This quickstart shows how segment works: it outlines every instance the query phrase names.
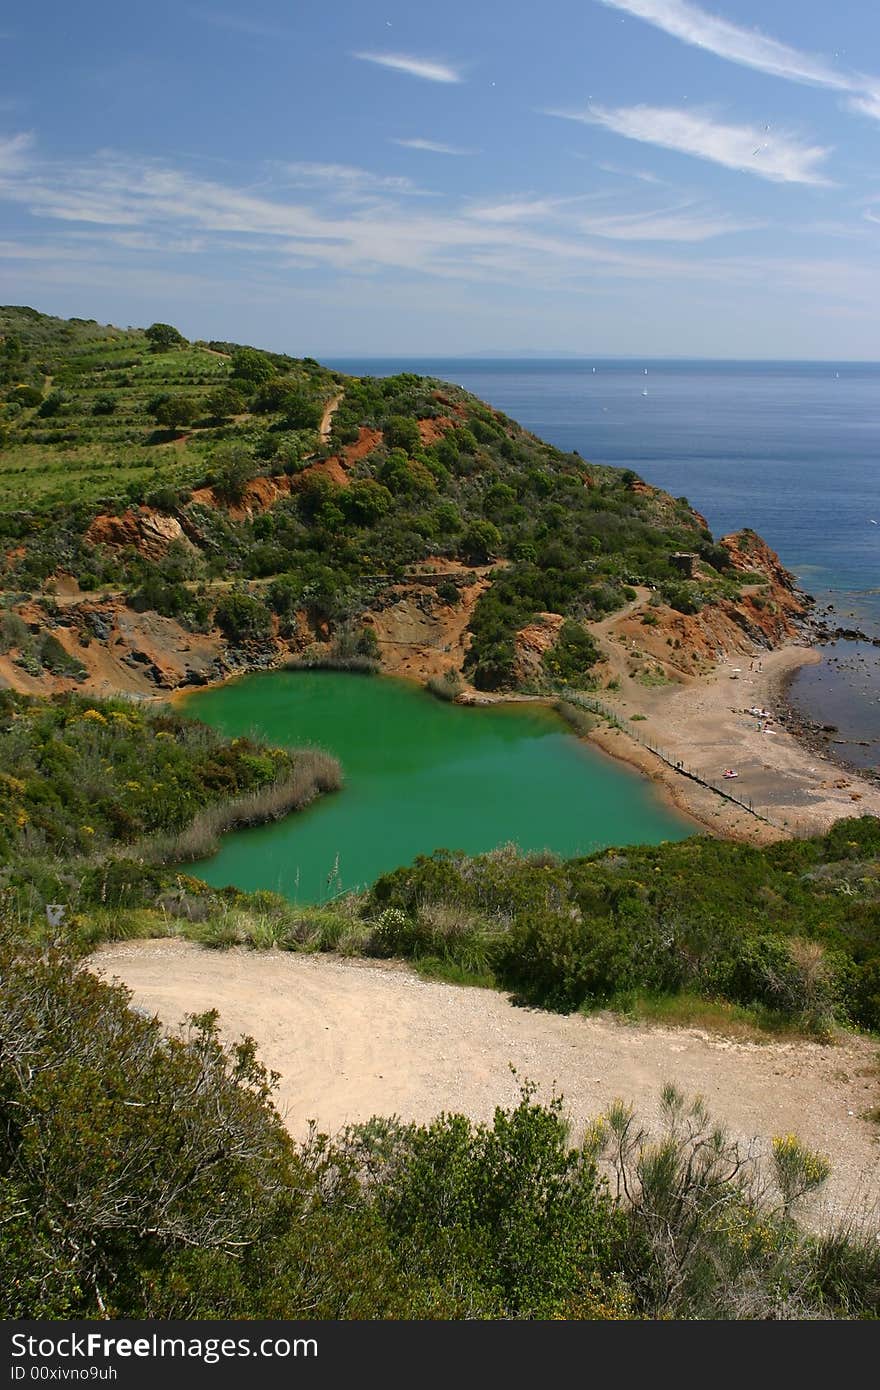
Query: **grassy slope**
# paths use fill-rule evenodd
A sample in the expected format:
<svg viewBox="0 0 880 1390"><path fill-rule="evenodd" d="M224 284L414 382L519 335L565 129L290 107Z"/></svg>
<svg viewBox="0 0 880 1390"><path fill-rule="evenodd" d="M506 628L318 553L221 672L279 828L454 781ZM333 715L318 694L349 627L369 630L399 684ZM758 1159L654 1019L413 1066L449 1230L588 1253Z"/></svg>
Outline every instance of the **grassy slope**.
<svg viewBox="0 0 880 1390"><path fill-rule="evenodd" d="M204 413L193 428L173 433L158 427L147 409L148 401L162 391L185 393L200 402L229 377L230 355L199 344L156 353L142 330L100 325L92 321L56 319L21 308L0 308L0 346L18 341L20 349L0 354L0 391L7 404L1 422L6 437L0 458L0 485L4 510L43 510L58 504L91 504L110 499L126 500L156 486L188 486L205 476L208 457L224 434L223 427L209 424ZM44 401L57 390L65 397L57 414L41 417L39 404L17 407L22 385L39 387ZM100 401L113 401L112 414L94 413ZM318 376L325 393L329 395L330 373ZM296 376L299 365L291 361L284 366Z"/></svg>

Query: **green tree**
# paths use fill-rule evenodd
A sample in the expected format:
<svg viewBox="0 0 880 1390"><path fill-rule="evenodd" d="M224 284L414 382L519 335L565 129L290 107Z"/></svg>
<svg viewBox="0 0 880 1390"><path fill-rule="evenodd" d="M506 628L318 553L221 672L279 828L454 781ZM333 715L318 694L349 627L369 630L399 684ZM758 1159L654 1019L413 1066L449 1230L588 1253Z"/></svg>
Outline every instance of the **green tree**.
<svg viewBox="0 0 880 1390"><path fill-rule="evenodd" d="M219 602L215 611L215 623L229 640L235 641L264 639L271 634L272 627L271 614L264 604L246 592L233 590Z"/></svg>
<svg viewBox="0 0 880 1390"><path fill-rule="evenodd" d="M411 455L420 445L421 441L417 421L411 417L400 415L393 415L386 420L383 431L386 442L390 448L399 448Z"/></svg>
<svg viewBox="0 0 880 1390"><path fill-rule="evenodd" d="M179 426L185 426L192 423L200 413L200 404L196 398L190 395L181 393L161 393L152 398L147 407L149 412L160 426L173 430Z"/></svg>
<svg viewBox="0 0 880 1390"><path fill-rule="evenodd" d="M245 400L243 394L234 386L230 384L223 384L213 389L207 396L204 403L207 414L216 419L222 419L238 414L245 409Z"/></svg>
<svg viewBox="0 0 880 1390"><path fill-rule="evenodd" d="M268 381L276 374L275 369L268 357L263 353L255 349L247 347L238 348L233 354L231 362L231 376L236 379L256 386Z"/></svg>
<svg viewBox="0 0 880 1390"><path fill-rule="evenodd" d="M153 352L164 352L176 348L187 346L187 341L179 331L171 325L166 323L156 322L149 326L145 331L145 336L149 339Z"/></svg>
<svg viewBox="0 0 880 1390"><path fill-rule="evenodd" d="M469 525L459 543L459 553L469 564L486 564L493 555L501 552L501 536L496 525L486 520L476 520Z"/></svg>
<svg viewBox="0 0 880 1390"><path fill-rule="evenodd" d="M234 505L242 500L246 485L257 473L257 463L242 444L231 444L216 452L212 459L213 471L215 475L214 492L221 501Z"/></svg>

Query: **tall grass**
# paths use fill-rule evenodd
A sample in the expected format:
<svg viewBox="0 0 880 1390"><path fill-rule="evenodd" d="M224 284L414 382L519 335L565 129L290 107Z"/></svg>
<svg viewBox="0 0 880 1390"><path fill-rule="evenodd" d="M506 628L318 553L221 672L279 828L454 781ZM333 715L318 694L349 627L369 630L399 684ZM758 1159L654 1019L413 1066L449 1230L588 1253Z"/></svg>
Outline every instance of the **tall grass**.
<svg viewBox="0 0 880 1390"><path fill-rule="evenodd" d="M282 669L289 671L310 670L324 670L369 675L378 674L381 668L379 660L363 655L342 656L327 652L293 658L283 663Z"/></svg>
<svg viewBox="0 0 880 1390"><path fill-rule="evenodd" d="M323 750L305 749L294 753L295 765L290 774L272 785L229 801L205 807L186 828L172 836L160 837L150 842L146 856L158 863L181 863L204 859L217 851L219 836L233 829L257 825L282 818L290 812L303 809L320 795L341 789L343 782L342 770L337 760Z"/></svg>
<svg viewBox="0 0 880 1390"><path fill-rule="evenodd" d="M560 699L555 701L553 707L555 711L569 726L578 737L586 737L597 725L599 721L597 716L567 700Z"/></svg>
<svg viewBox="0 0 880 1390"><path fill-rule="evenodd" d="M443 701L454 702L463 689L463 683L459 672L450 667L442 675L429 677L426 683L426 689L437 698Z"/></svg>

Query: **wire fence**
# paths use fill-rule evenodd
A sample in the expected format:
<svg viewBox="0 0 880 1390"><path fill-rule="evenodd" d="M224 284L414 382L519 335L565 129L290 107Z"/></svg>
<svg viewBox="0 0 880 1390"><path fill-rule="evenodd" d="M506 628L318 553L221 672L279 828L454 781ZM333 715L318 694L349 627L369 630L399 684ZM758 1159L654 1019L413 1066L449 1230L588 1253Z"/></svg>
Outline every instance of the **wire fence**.
<svg viewBox="0 0 880 1390"><path fill-rule="evenodd" d="M771 808L756 805L752 798L739 796L728 788L710 780L659 746L649 737L644 735L628 721L624 721L615 710L594 697L567 691L565 697L566 701L602 718L656 756L673 771L709 790L725 800L736 805L757 819L796 838L806 838L816 833L815 828L797 819L789 818L782 820L771 813Z"/></svg>

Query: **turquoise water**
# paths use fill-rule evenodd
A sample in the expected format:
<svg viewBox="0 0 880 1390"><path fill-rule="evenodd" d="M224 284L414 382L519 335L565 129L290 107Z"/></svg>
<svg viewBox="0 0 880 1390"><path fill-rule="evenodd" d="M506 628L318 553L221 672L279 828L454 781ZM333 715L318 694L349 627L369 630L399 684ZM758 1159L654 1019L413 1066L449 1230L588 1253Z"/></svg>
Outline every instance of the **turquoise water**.
<svg viewBox="0 0 880 1390"><path fill-rule="evenodd" d="M615 764L573 737L550 708L520 705L468 709L440 702L410 682L321 672L257 674L186 698L185 712L233 736L254 732L277 744L322 746L340 759L347 782L343 790L280 822L228 834L216 855L194 867L197 874L213 885L272 889L304 903L322 902L337 892L368 885L381 874L441 847L479 854L511 841L525 850L551 849L566 856L588 853L608 845L683 839L693 828L658 800L647 780Z"/></svg>

